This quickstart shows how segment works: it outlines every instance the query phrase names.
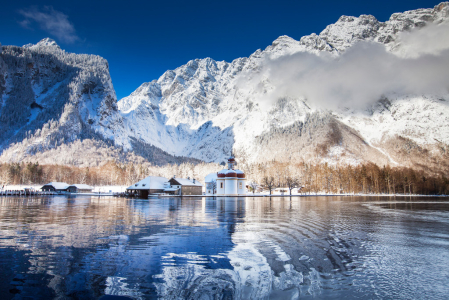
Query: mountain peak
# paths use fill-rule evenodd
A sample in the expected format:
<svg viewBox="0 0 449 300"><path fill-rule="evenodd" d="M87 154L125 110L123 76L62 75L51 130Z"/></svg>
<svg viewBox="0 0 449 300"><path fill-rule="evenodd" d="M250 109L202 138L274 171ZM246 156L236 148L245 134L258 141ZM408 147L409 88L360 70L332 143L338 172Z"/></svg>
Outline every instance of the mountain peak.
<svg viewBox="0 0 449 300"><path fill-rule="evenodd" d="M59 47L57 43L53 39L46 37L48 38L45 38L38 42L36 45L41 46L57 46Z"/></svg>
<svg viewBox="0 0 449 300"><path fill-rule="evenodd" d="M48 38L48 37L41 40L36 44L28 44L23 46L23 47L28 48L34 48L51 47L55 47L59 49L61 48L59 46L54 39Z"/></svg>
<svg viewBox="0 0 449 300"><path fill-rule="evenodd" d="M284 44L299 43L296 40L286 35L281 35L283 36L279 36L277 39L272 42L272 46L276 46L280 44Z"/></svg>
<svg viewBox="0 0 449 300"><path fill-rule="evenodd" d="M442 2L434 7L434 10L438 11L442 11L444 9L448 9L449 7L449 2L445 1L447 2Z"/></svg>
<svg viewBox="0 0 449 300"><path fill-rule="evenodd" d="M282 35L272 42L272 44L265 49L265 52L269 52L273 55L277 56L285 54L288 52L293 52L301 48L300 42L286 35Z"/></svg>

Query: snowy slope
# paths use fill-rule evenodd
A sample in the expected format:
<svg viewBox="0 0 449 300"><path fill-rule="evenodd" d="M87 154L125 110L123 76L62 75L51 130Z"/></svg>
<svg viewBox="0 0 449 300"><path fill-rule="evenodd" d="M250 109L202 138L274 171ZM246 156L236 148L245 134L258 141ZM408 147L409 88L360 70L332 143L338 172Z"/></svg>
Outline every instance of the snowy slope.
<svg viewBox="0 0 449 300"><path fill-rule="evenodd" d="M389 99L389 108L373 101L360 108L326 106L314 101L298 91L282 93L282 82L276 79L285 75L276 72L276 65L296 55L306 55L309 60L319 59L331 60L339 57L358 43L365 42L377 44L388 52L401 56L406 45L399 38L404 31L417 30L435 24L448 23L449 3L443 3L432 9L420 9L392 15L389 21L383 23L368 15L357 17L343 16L334 24L327 26L319 35L313 34L303 37L298 41L283 35L264 50L258 50L247 58L239 58L230 63L215 61L209 58L193 60L175 70L166 72L157 80L144 84L129 96L119 101L118 106L124 115L139 114L129 126L146 141L174 154L191 156L206 160L222 161L229 148L224 142L233 142L233 150L244 153L253 161L264 160L268 151L258 144L258 137L266 135L275 128L287 128L296 122L304 122L306 115L332 109L334 118L353 129L363 143L369 144L378 155L383 157L382 161L395 162L386 149L382 149L382 142L389 138L399 136L411 139L420 145L440 143L449 143L449 134L445 128L449 128L447 95L423 95L393 94ZM347 156L356 155L351 161L358 162L371 159L347 152ZM313 149L308 149L298 160L309 158ZM213 148L208 151L201 151L198 142ZM278 153L277 158L287 157L286 153ZM227 130L229 134L227 139L223 139L223 133ZM152 124L144 129L144 124ZM322 161L330 161L325 156Z"/></svg>

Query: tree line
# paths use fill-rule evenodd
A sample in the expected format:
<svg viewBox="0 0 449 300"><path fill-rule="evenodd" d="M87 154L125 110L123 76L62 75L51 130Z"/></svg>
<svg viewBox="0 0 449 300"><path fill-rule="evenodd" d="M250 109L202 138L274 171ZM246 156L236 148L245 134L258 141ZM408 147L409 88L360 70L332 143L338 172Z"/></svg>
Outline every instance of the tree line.
<svg viewBox="0 0 449 300"><path fill-rule="evenodd" d="M299 163L295 164L272 161L263 163L251 164L243 164L237 167L245 171L249 190L255 190L258 186L271 192L277 188L283 188L289 193L295 188L299 188L301 193L317 193L340 194L354 193L373 194L417 194L428 195L449 194L449 179L444 175L432 175L420 170L403 167L379 166L373 163L368 163L357 165L334 166L326 164L317 164ZM158 176L170 178L174 175L183 178L191 177L203 182L206 175L210 173L219 171L224 166L212 163L200 163L196 164L188 162L180 164L168 164L164 166L158 166L147 163L143 164L123 164L112 161L98 167L78 167L62 165L40 165L36 162L8 163L0 164L0 185L37 185L52 182L82 183L94 186L115 185L130 185L148 176Z"/></svg>
<svg viewBox="0 0 449 300"><path fill-rule="evenodd" d="M300 188L300 193L317 193L340 194L354 193L371 194L411 194L434 195L449 194L449 179L444 175L432 175L420 170L416 170L405 167L394 167L386 166L380 167L373 163L367 163L354 166L349 165L341 166L333 166L326 164L312 164L302 163L294 164L274 162L251 165L247 165L255 182L271 192L277 188L283 188L287 191L291 192L293 188Z"/></svg>
<svg viewBox="0 0 449 300"><path fill-rule="evenodd" d="M179 164L167 164L161 167L148 163L119 163L115 161L110 161L103 165L96 167L80 167L64 165L41 165L37 162L5 163L0 163L0 186L15 185L43 185L50 182L65 182L71 184L87 184L93 186L120 185L130 185L139 181L148 176L159 176L169 178L175 175L184 178L191 177L202 181L207 174L218 171L221 167L217 164L197 163L186 162Z"/></svg>

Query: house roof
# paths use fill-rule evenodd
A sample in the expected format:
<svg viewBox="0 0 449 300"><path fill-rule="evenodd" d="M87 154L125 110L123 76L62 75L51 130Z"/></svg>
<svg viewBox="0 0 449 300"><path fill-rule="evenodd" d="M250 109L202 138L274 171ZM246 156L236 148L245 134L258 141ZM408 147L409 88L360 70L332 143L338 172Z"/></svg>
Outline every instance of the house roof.
<svg viewBox="0 0 449 300"><path fill-rule="evenodd" d="M74 186L78 189L82 189L84 190L88 189L89 190L93 190L93 187L85 184L73 184L68 187L70 187Z"/></svg>
<svg viewBox="0 0 449 300"><path fill-rule="evenodd" d="M128 187L127 190L138 190L159 189L163 189L167 187L163 185L168 182L168 179L163 177L149 176L140 181Z"/></svg>
<svg viewBox="0 0 449 300"><path fill-rule="evenodd" d="M216 172L208 174L205 178L205 181L206 183L211 182L214 180L217 180L218 176Z"/></svg>
<svg viewBox="0 0 449 300"><path fill-rule="evenodd" d="M174 180L180 184L180 185L189 186L204 186L199 181L195 179L195 182L193 182L193 179L189 179L179 178L175 177L177 178L172 178L172 180Z"/></svg>
<svg viewBox="0 0 449 300"><path fill-rule="evenodd" d="M70 186L67 183L63 182L51 182L47 184L46 184L40 188L43 188L45 186L52 186L57 190L63 190L68 188Z"/></svg>

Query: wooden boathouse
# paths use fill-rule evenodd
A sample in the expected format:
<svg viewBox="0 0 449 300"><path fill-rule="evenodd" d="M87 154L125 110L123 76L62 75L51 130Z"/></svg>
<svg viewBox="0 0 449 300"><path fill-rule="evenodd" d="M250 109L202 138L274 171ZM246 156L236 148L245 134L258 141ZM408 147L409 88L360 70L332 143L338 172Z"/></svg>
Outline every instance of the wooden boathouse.
<svg viewBox="0 0 449 300"><path fill-rule="evenodd" d="M64 182L51 182L41 187L41 190L45 192L67 192L67 189L69 186L70 185Z"/></svg>
<svg viewBox="0 0 449 300"><path fill-rule="evenodd" d="M164 190L170 187L169 183L167 178L154 176L148 176L142 180L130 186L126 189L129 196L133 196L141 198L147 198L151 194L164 193Z"/></svg>
<svg viewBox="0 0 449 300"><path fill-rule="evenodd" d="M178 190L176 194L181 196L194 195L202 195L203 186L198 180L194 179L190 179L190 176L186 179L182 178L176 178L175 176L169 180L170 185L173 190Z"/></svg>

